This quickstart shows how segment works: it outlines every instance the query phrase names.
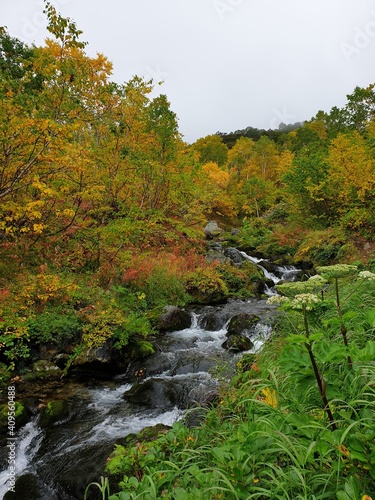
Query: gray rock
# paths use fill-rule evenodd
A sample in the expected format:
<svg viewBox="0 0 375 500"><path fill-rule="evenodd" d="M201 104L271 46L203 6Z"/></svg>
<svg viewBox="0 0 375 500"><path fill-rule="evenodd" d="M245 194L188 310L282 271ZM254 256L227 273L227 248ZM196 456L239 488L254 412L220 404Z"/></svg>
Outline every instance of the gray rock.
<svg viewBox="0 0 375 500"><path fill-rule="evenodd" d="M219 227L216 221L211 221L205 226L204 231L204 233L207 239L212 239L217 236L219 236L222 232L223 230L220 228Z"/></svg>
<svg viewBox="0 0 375 500"><path fill-rule="evenodd" d="M246 351L252 348L253 347L253 343L250 339L250 338L245 335L237 334L233 335L231 335L222 345L222 347L230 351L235 352L241 352Z"/></svg>
<svg viewBox="0 0 375 500"><path fill-rule="evenodd" d="M163 312L159 318L157 324L158 330L166 332L179 331L191 327L192 319L190 313L185 310L178 307L169 305L164 307Z"/></svg>
<svg viewBox="0 0 375 500"><path fill-rule="evenodd" d="M232 247L224 249L224 255L227 256L234 265L240 266L246 259L238 249Z"/></svg>
<svg viewBox="0 0 375 500"><path fill-rule="evenodd" d="M248 334L253 330L255 325L260 321L260 318L254 314L250 313L241 313L232 317L228 325L227 332L227 336L229 337L233 335L237 335Z"/></svg>
<svg viewBox="0 0 375 500"><path fill-rule="evenodd" d="M250 313L241 313L232 317L228 325L227 334L226 332L227 340L222 345L223 348L235 352L241 352L249 350L253 347L253 343L251 340L251 336L254 330L255 325L260 321L259 317Z"/></svg>

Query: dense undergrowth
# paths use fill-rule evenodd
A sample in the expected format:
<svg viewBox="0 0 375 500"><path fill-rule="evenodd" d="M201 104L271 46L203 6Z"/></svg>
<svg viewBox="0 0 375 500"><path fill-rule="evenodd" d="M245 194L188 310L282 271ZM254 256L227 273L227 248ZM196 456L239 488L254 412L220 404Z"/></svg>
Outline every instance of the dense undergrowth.
<svg viewBox="0 0 375 500"><path fill-rule="evenodd" d="M87 488L100 488L104 497L116 500L172 498L180 500L211 499L306 499L369 500L375 493L375 275L369 271L358 271L356 266L321 267L322 278L280 287L281 294L271 300L280 302L280 311L272 338L257 356L245 354L237 366L237 374L232 381L222 380L219 403L205 411L205 418L200 426L191 428L178 421L169 431L150 441L140 439L134 447L117 446L108 463L106 473L121 479L117 492L110 495L108 479L103 477L100 482ZM322 391L327 399L322 401Z"/></svg>
<svg viewBox="0 0 375 500"><path fill-rule="evenodd" d="M29 47L0 27L0 369L2 387L16 374L22 377L47 348L66 357L65 372L83 350L110 344L127 356L146 356L153 353L152 339L163 306L251 297L258 292L259 272L249 263L240 267L205 259L204 226L212 219L219 221L222 242L286 263L308 262L316 267L345 262L374 264L375 162L374 84L354 90L343 108L320 113L293 131L239 138L230 150L217 133L186 145L179 132L177 118L164 94L151 97L155 84L137 76L125 83L111 82L112 65L104 55L89 58L75 22L58 14L49 1L44 2L51 37L42 47ZM151 443L144 442L126 452L119 446L107 467L123 477L121 489L112 499L147 498L201 499L290 498L353 500L374 493L374 330L375 326L374 281L340 279L340 294L333 278L314 300L297 311L284 308L272 339L255 362L244 358L232 383L223 381L220 404L207 412L203 426L190 429L180 423ZM108 494L108 480L98 486Z"/></svg>
<svg viewBox="0 0 375 500"><path fill-rule="evenodd" d="M239 137L229 149L220 133L207 136L187 145L178 130L178 119L165 95L156 93L155 83L136 76L124 84L111 81L112 64L104 55L88 56L81 32L71 19L62 17L47 0L43 5L51 37L41 46L28 46L10 35L5 27L0 27L0 265L0 376L5 382L14 370L27 369L32 355L38 357L44 343L74 358L79 349L95 347L110 341L116 348L143 355L153 351L147 339L153 334L157 313L167 304L184 305L192 301L216 301L233 297L246 298L256 292L256 270L205 261L204 228L213 219L228 233L219 235L230 244L285 263L308 262L316 266L340 262L368 262L374 256L375 130L373 112L375 97L374 85L355 89L342 109L334 108L328 113L320 112L295 130Z"/></svg>

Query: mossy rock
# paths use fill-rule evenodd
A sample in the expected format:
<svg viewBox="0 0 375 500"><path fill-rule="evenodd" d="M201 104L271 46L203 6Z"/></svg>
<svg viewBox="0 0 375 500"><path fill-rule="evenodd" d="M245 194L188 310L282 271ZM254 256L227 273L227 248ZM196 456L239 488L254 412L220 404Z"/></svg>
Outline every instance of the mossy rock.
<svg viewBox="0 0 375 500"><path fill-rule="evenodd" d="M27 423L30 419L30 415L26 409L21 403L16 401L15 404L15 423L16 429L20 428ZM10 411L7 404L5 404L0 406L0 429L2 430L7 429L8 425L8 412Z"/></svg>
<svg viewBox="0 0 375 500"><path fill-rule="evenodd" d="M154 426L149 426L145 428L137 434L131 434L127 436L122 443L125 446L135 446L139 442L149 442L153 441L158 438L161 434L165 434L171 427L161 423Z"/></svg>
<svg viewBox="0 0 375 500"><path fill-rule="evenodd" d="M66 421L70 416L70 411L69 406L66 401L60 400L56 400L54 401L50 401L41 411L38 424L39 423L40 427L45 428L52 426L58 422L62 421Z"/></svg>
<svg viewBox="0 0 375 500"><path fill-rule="evenodd" d="M54 379L61 378L63 373L61 369L52 362L47 360L41 359L33 364L32 371L33 377L30 376L30 379L50 379L48 380Z"/></svg>
<svg viewBox="0 0 375 500"><path fill-rule="evenodd" d="M249 350L253 347L253 343L247 336L238 334L238 335L234 334L236 335L231 335L222 345L222 347L232 352L236 352L236 353L245 351Z"/></svg>
<svg viewBox="0 0 375 500"><path fill-rule="evenodd" d="M245 332L248 332L253 329L256 324L260 321L259 317L253 314L249 313L241 313L232 317L228 325L227 334L228 337L232 335L240 335Z"/></svg>

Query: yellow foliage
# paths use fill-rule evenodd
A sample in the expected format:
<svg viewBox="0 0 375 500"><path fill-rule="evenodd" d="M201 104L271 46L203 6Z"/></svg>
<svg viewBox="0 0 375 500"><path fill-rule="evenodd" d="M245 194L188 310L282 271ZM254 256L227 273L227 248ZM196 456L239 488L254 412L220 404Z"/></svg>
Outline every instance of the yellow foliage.
<svg viewBox="0 0 375 500"><path fill-rule="evenodd" d="M275 390L272 389L268 387L266 387L261 391L263 396L262 398L261 398L263 402L273 407L273 408L277 408L278 404L278 399Z"/></svg>
<svg viewBox="0 0 375 500"><path fill-rule="evenodd" d="M278 178L279 178L289 171L292 166L294 157L294 153L289 150L284 150L281 154L278 160L276 170Z"/></svg>
<svg viewBox="0 0 375 500"><path fill-rule="evenodd" d="M332 142L330 147L328 159L329 171L327 179L327 184L331 189L332 195L341 200L344 205L351 202L355 193L359 201L364 202L371 191L375 190L375 161L372 153L367 147L364 139L358 132L354 132L350 135L346 134L339 134Z"/></svg>
<svg viewBox="0 0 375 500"><path fill-rule="evenodd" d="M230 177L229 173L225 170L221 168L214 162L209 162L202 167L204 171L212 181L216 183L218 187L222 189L226 189L228 185Z"/></svg>

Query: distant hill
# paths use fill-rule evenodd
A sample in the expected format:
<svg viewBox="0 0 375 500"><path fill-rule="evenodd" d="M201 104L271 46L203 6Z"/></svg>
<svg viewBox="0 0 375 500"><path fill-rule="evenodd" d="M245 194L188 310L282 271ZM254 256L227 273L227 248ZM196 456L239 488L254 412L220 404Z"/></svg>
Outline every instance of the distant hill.
<svg viewBox="0 0 375 500"><path fill-rule="evenodd" d="M280 123L278 129L267 129L269 130L255 128L250 126L243 129L228 133L218 131L216 134L220 136L223 140L223 141L229 148L233 147L238 138L243 137L249 137L255 141L259 140L263 136L267 136L271 139L277 141L279 137L286 133L290 132L302 126L304 124L301 122L295 122L297 123L290 124Z"/></svg>

